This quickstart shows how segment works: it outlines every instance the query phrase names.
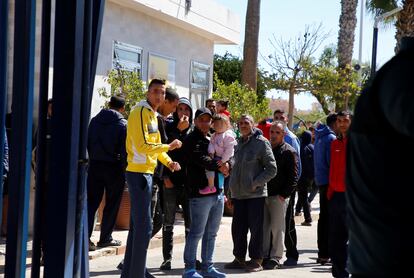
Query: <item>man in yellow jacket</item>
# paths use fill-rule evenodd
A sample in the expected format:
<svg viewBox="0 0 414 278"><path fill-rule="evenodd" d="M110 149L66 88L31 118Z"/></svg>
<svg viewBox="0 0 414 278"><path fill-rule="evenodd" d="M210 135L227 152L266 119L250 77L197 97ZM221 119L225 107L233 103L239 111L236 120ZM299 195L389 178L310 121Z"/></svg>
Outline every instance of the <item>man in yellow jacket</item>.
<svg viewBox="0 0 414 278"><path fill-rule="evenodd" d="M127 167L126 178L130 194L131 208L131 218L123 269L121 278L130 278L134 277L143 278L153 277L146 269L146 258L148 245L151 237L152 228L151 215L152 183L152 176L158 160L173 171L177 171L181 169L179 163L173 162L166 152L175 149L180 148L182 144L180 140L175 140L169 144L162 144L158 129L157 112L158 107L165 101L165 82L157 79L153 79L148 86L147 99L139 103L135 106L130 114L128 121L126 144L128 165Z"/></svg>

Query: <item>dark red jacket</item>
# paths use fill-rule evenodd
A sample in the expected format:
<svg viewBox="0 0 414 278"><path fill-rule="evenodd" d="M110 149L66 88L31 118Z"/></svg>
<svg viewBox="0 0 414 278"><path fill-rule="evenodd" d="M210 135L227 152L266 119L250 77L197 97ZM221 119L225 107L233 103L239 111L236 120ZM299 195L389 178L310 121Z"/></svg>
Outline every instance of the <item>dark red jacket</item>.
<svg viewBox="0 0 414 278"><path fill-rule="evenodd" d="M345 180L346 166L346 147L348 139L344 138L342 139L335 139L331 144L331 155L330 166L329 183L327 195L328 199L332 199L331 198L334 192L345 192L346 188Z"/></svg>

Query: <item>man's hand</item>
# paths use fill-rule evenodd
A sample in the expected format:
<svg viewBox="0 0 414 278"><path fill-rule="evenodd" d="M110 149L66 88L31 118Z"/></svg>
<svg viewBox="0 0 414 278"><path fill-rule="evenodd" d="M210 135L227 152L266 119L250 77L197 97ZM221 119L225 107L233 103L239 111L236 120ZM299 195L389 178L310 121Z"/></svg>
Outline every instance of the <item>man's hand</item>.
<svg viewBox="0 0 414 278"><path fill-rule="evenodd" d="M233 204L231 198L227 198L226 204L228 208L232 209L233 208Z"/></svg>
<svg viewBox="0 0 414 278"><path fill-rule="evenodd" d="M182 142L180 140L176 139L172 141L169 145L169 150L172 151L172 150L181 148L182 144Z"/></svg>
<svg viewBox="0 0 414 278"><path fill-rule="evenodd" d="M164 178L164 187L170 189L174 187L174 185L169 178Z"/></svg>
<svg viewBox="0 0 414 278"><path fill-rule="evenodd" d="M180 119L177 125L177 128L181 131L182 131L186 129L190 126L189 119L189 117L185 115L183 115Z"/></svg>
<svg viewBox="0 0 414 278"><path fill-rule="evenodd" d="M177 162L170 162L168 165L168 167L172 172L181 170L181 167L179 163Z"/></svg>
<svg viewBox="0 0 414 278"><path fill-rule="evenodd" d="M229 163L225 162L227 163L222 164L219 168L218 170L226 177L229 175L229 169L230 171Z"/></svg>

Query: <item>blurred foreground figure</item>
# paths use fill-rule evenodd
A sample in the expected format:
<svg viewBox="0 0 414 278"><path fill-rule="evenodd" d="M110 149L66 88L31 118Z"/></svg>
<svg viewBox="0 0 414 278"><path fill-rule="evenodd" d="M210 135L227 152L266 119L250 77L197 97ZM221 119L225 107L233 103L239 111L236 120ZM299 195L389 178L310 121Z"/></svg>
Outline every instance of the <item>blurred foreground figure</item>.
<svg viewBox="0 0 414 278"><path fill-rule="evenodd" d="M353 278L364 277L403 277L402 273L411 271L411 264L412 259L409 252L413 251L414 244L412 232L405 224L407 212L411 211L411 207L413 192L413 163L408 163L414 156L414 88L413 84L414 46L414 38L404 38L400 52L379 70L370 86L364 91L359 99L355 110L353 122L350 129L347 166L347 191L349 226L349 246L348 269Z"/></svg>

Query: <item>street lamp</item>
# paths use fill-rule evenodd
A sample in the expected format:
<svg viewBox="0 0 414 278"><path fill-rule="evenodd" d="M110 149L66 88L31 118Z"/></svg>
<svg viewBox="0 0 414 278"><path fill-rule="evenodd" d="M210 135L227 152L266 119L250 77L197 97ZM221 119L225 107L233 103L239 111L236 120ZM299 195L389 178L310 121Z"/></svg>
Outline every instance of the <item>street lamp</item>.
<svg viewBox="0 0 414 278"><path fill-rule="evenodd" d="M373 30L373 45L372 50L371 69L371 77L373 77L376 71L376 62L377 50L378 30L378 23L393 15L401 11L403 7L399 7L376 17L375 18Z"/></svg>

